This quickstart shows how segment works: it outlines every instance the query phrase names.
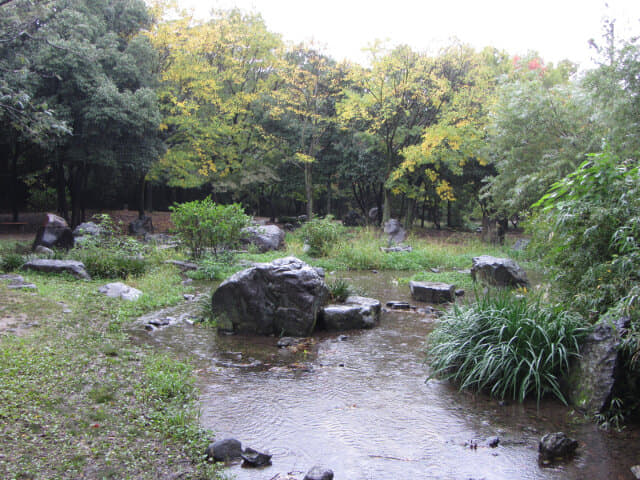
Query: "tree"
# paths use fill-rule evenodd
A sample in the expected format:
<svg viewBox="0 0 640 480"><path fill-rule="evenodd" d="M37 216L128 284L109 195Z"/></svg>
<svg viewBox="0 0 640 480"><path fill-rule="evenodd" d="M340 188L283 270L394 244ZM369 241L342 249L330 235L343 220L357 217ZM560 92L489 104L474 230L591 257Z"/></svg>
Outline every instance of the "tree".
<svg viewBox="0 0 640 480"><path fill-rule="evenodd" d="M272 181L276 178L271 159L278 142L262 126L263 110L272 87L279 62L278 53L281 46L280 37L269 32L260 16L233 10L215 12L215 17L206 22L198 22L187 16L159 23L150 36L162 59L160 97L164 118L162 126L169 149L154 170L154 178L164 181L170 186L185 187L196 187L207 183L222 191L231 190Z"/></svg>
<svg viewBox="0 0 640 480"><path fill-rule="evenodd" d="M382 50L379 45L374 45L371 50L372 56L372 69L352 68L353 88L346 92L345 99L340 102L338 108L339 115L344 123L366 131L374 137L378 143L386 181L401 161L401 151L408 146L418 143L424 128L434 121L443 100L443 87L441 80L434 75L435 65L426 55L418 54L406 46L400 46L389 52ZM385 183L382 187L383 197L383 221L387 220L391 215L390 193L391 186Z"/></svg>
<svg viewBox="0 0 640 480"><path fill-rule="evenodd" d="M567 61L556 66L550 65L546 66L537 58L523 60L516 57L514 61L515 70L504 84L500 85L497 102L494 109L486 154L496 166L497 174L488 178L484 196L488 200L495 215L501 218L516 220L529 212L531 205L539 199L552 184L574 170L584 159L586 153L597 151L600 145L600 140L590 119L592 115L591 102L585 91L569 78L574 68Z"/></svg>
<svg viewBox="0 0 640 480"><path fill-rule="evenodd" d="M340 91L340 73L332 61L315 49L300 45L286 54L287 62L280 73L281 78L275 93L278 108L271 109L271 114L276 118L288 119L292 123L291 127L299 133L290 149L293 153L291 161L303 168L307 218L313 217L313 192L312 169L317 160L317 156L321 149L321 140L335 122L335 102Z"/></svg>

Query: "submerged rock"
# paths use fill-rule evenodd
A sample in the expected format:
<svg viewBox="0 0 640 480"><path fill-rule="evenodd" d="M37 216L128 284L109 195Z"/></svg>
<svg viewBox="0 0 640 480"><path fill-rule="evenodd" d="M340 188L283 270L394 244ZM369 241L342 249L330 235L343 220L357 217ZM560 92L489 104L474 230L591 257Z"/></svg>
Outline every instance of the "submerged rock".
<svg viewBox="0 0 640 480"><path fill-rule="evenodd" d="M499 258L486 255L473 258L473 264L471 270L471 274L474 280L500 287L518 287L528 285L526 273L515 261L507 258Z"/></svg>
<svg viewBox="0 0 640 480"><path fill-rule="evenodd" d="M240 458L242 454L242 446L240 441L233 438L228 438L216 441L208 446L205 452L207 459L218 462L224 462Z"/></svg>
<svg viewBox="0 0 640 480"><path fill-rule="evenodd" d="M316 465L309 470L305 476L303 480L333 480L334 476L334 472L330 469L322 466Z"/></svg>
<svg viewBox="0 0 640 480"><path fill-rule="evenodd" d="M429 303L440 303L453 302L455 298L455 293L456 289L455 285L438 282L427 282L411 281L409 285L412 297L416 300Z"/></svg>
<svg viewBox="0 0 640 480"><path fill-rule="evenodd" d="M259 264L235 274L224 281L212 295L212 312L221 330L250 334L267 335L271 334L304 337L309 335L315 327L321 308L326 302L329 296L329 291L322 277L317 270L295 257L286 257L267 263Z"/></svg>
<svg viewBox="0 0 640 480"><path fill-rule="evenodd" d="M574 454L578 446L578 442L575 440L568 437L562 432L556 432L554 433L547 434L541 438L539 445L539 453L541 460L567 459Z"/></svg>
<svg viewBox="0 0 640 480"><path fill-rule="evenodd" d="M251 448L246 448L241 455L241 457L243 460L242 466L245 467L258 468L267 466L271 465L271 461L272 455L260 452Z"/></svg>

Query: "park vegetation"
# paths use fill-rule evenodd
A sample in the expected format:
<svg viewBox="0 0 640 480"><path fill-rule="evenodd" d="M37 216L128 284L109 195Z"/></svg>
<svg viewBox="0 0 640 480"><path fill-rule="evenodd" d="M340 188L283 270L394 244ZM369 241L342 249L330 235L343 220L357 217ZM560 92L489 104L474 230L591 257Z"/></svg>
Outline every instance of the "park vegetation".
<svg viewBox="0 0 640 480"><path fill-rule="evenodd" d="M549 64L533 51L517 56L489 47L479 51L456 41L434 54L378 43L371 45L368 67L333 60L314 45L287 45L258 15L237 10L217 11L202 21L161 1L121 0L0 1L0 199L18 220L20 210L55 210L75 227L92 210L134 205L141 215L147 210L171 207L176 236L200 267L190 275L199 280L221 279L252 261L268 261L283 253L236 252L242 229L253 215L292 220L304 213L308 221L287 237L287 253L326 269L400 270L410 272L402 279L447 280L472 290L465 270L475 255L490 253L515 255L544 269L549 286L544 292L477 293L476 301L450 310L428 341L432 375L451 379L461 386L520 401L550 395L564 400L560 383L590 326L601 318L628 316L631 327L624 343L625 369L636 384L640 370L640 243L640 171L640 41L615 37L614 22L605 22L603 39L591 42L600 62L592 70L580 73L571 61ZM120 278L146 288L141 301L125 307L89 294L97 285L27 273L26 277L43 285L39 297L19 296L29 320L41 315L43 327L33 338L3 337L1 417L8 419L4 440L31 430L36 447L43 431L64 432L65 440L92 438L96 446L79 455L63 448L57 464L15 444L21 462L1 465L12 477L69 472L79 477L98 464L98 474L157 478L185 458L194 460L185 479L217 474L199 458L207 434L198 430L194 401L196 393L189 366L132 345L121 328L138 314L178 302L186 290L174 266L163 264L166 253L119 236L109 218L101 217L105 232L100 240L55 256L83 260L93 278ZM392 217L402 219L407 230L428 226L469 230L481 221L485 234L525 226L533 241L525 254L504 246L473 241L442 243L409 236L414 250L388 254L375 227ZM3 271L14 271L32 254L19 247L3 247L0 262ZM181 444L180 453L157 466L134 446L139 437L149 449L163 450ZM364 227L347 229L336 221L352 211L359 213ZM638 409L638 394L615 399L620 413ZM332 283L332 294L337 300L350 293L348 284ZM74 419L55 406L66 401L81 415ZM71 315L52 305L62 301L71 304ZM0 285L0 300L9 299L10 291Z"/></svg>

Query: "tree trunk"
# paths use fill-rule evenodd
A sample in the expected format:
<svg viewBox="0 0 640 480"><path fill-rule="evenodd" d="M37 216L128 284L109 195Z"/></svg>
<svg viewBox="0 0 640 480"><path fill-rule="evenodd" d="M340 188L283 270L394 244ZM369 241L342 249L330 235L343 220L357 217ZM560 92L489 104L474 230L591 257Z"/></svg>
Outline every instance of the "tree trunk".
<svg viewBox="0 0 640 480"><path fill-rule="evenodd" d="M70 180L71 190L71 229L81 223L81 214L80 203L82 179L82 168L76 167L72 173Z"/></svg>
<svg viewBox="0 0 640 480"><path fill-rule="evenodd" d="M10 190L10 194L12 209L12 214L13 222L18 222L19 215L18 196L18 171L17 164L18 166L19 148L16 142L14 145L12 158L11 171Z"/></svg>
<svg viewBox="0 0 640 480"><path fill-rule="evenodd" d="M328 177L327 182L327 195L326 210L326 214L329 215L331 214L332 202L332 185L330 177Z"/></svg>
<svg viewBox="0 0 640 480"><path fill-rule="evenodd" d="M152 198L153 190L153 186L151 182L146 182L145 197L145 207L148 212L152 212L153 210L153 196Z"/></svg>
<svg viewBox="0 0 640 480"><path fill-rule="evenodd" d="M407 197L407 208L406 212L404 228L407 230L411 230L414 222L414 214L415 210L416 202L414 198Z"/></svg>
<svg viewBox="0 0 640 480"><path fill-rule="evenodd" d="M65 176L64 161L62 155L60 155L56 164L56 184L57 192L58 214L62 217L68 220L68 208L66 196L66 183Z"/></svg>
<svg viewBox="0 0 640 480"><path fill-rule="evenodd" d="M310 162L304 164L305 191L306 197L306 213L308 220L311 220L313 213L313 197L312 174L312 166Z"/></svg>
<svg viewBox="0 0 640 480"><path fill-rule="evenodd" d="M391 217L391 193L388 189L383 186L383 194L382 217L382 224L386 223Z"/></svg>
<svg viewBox="0 0 640 480"><path fill-rule="evenodd" d="M145 215L145 191L146 187L145 176L143 175L138 179L137 186L137 206L138 214L139 218L143 218Z"/></svg>

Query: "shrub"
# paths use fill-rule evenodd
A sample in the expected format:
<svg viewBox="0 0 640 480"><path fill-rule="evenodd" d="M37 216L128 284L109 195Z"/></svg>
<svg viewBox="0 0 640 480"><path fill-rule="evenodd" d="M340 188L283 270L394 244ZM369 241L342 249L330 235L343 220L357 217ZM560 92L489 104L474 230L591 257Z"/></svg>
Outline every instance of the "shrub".
<svg viewBox="0 0 640 480"><path fill-rule="evenodd" d="M570 358L578 355L580 342L588 331L580 316L542 304L539 298L532 300L523 295L515 295L505 290L487 295L474 304L460 307L456 306L447 314L429 336L427 355L433 372L431 376L454 381L462 388L488 392L493 396L503 399L507 397L521 401L531 394L538 399L550 393L566 403L560 389L560 379L568 370Z"/></svg>
<svg viewBox="0 0 640 480"><path fill-rule="evenodd" d="M113 250L90 247L81 250L74 254L74 258L82 261L85 266L87 271L92 277L103 278L116 278L125 279L129 276L139 276L145 273L146 269L146 263L143 257L130 256L123 252Z"/></svg>
<svg viewBox="0 0 640 480"><path fill-rule="evenodd" d="M313 256L327 256L337 242L346 231L342 225L334 221L333 216L327 215L324 219L314 218L303 224L298 233L302 239L309 247L309 254Z"/></svg>
<svg viewBox="0 0 640 480"><path fill-rule="evenodd" d="M344 279L339 278L332 281L327 282L327 286L329 290L330 296L333 301L340 302L344 302L348 296L353 293L353 287Z"/></svg>
<svg viewBox="0 0 640 480"><path fill-rule="evenodd" d="M7 253L3 253L0 262L0 266L3 271L8 272L12 272L19 269L24 263L24 257L18 253L8 252Z"/></svg>
<svg viewBox="0 0 640 480"><path fill-rule="evenodd" d="M188 273L188 276L196 280L222 280L235 273L234 262L234 255L230 252L221 252L217 255L211 255L205 254L199 262L199 268L196 270Z"/></svg>
<svg viewBox="0 0 640 480"><path fill-rule="evenodd" d="M215 204L209 196L201 201L193 201L170 207L172 212L171 218L175 226L174 230L180 239L189 249L193 258L200 258L208 247L216 254L222 249L235 247L239 243L241 230L249 224L249 218L244 212L240 204L222 205Z"/></svg>

